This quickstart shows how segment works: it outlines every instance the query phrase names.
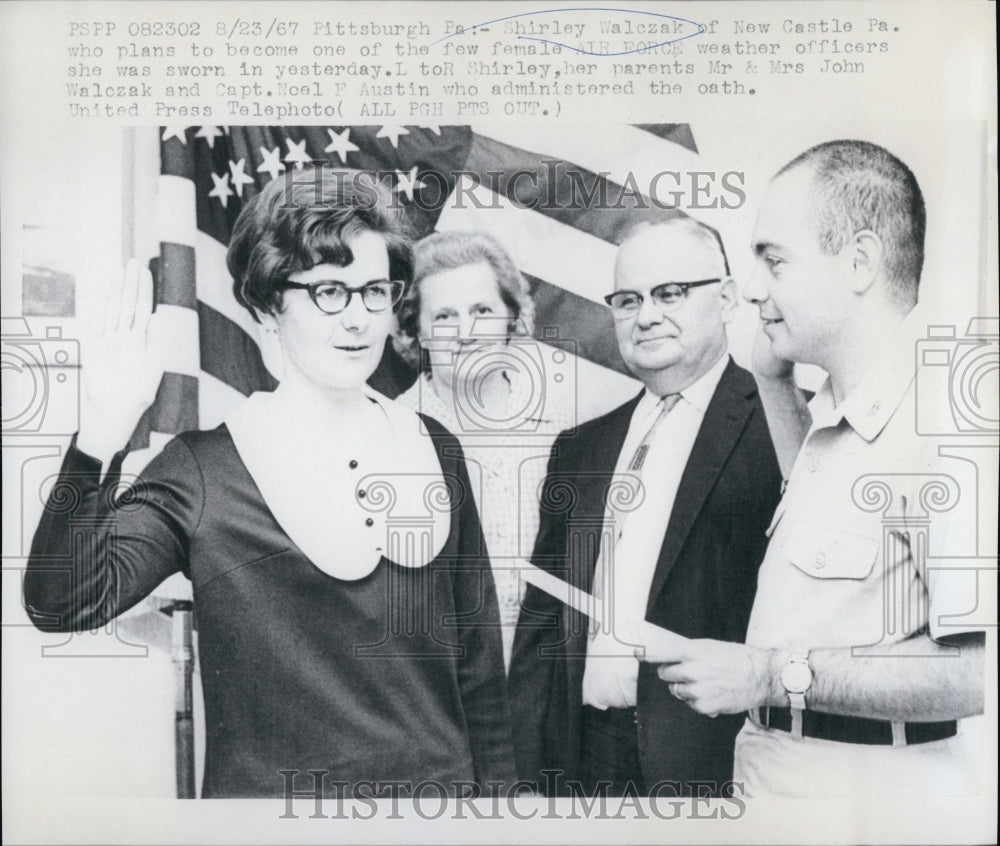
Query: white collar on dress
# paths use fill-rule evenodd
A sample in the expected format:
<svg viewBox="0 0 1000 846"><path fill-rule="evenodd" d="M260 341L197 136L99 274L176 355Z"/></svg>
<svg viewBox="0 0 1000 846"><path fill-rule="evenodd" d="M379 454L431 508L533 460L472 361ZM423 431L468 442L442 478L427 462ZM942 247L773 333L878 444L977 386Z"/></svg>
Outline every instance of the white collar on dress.
<svg viewBox="0 0 1000 846"><path fill-rule="evenodd" d="M375 431L351 433L330 444L309 443L296 433L295 420L266 394L254 394L224 421L240 457L278 524L304 555L326 574L345 580L360 580L374 571L383 556L401 566L422 568L440 553L449 535L451 499L433 441L421 432L420 420L414 412L370 389L365 392L382 416Z"/></svg>

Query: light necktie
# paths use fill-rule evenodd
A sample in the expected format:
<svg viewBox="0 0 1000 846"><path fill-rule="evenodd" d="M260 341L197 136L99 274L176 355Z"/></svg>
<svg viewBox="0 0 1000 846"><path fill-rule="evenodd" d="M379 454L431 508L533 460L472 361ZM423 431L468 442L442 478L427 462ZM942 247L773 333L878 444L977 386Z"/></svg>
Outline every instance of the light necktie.
<svg viewBox="0 0 1000 846"><path fill-rule="evenodd" d="M641 476L641 472L650 446L657 430L662 421L675 406L682 396L678 393L665 395L660 401L660 410L634 454L629 464L629 471Z"/></svg>
<svg viewBox="0 0 1000 846"><path fill-rule="evenodd" d="M628 466L628 471L633 477L633 484L641 485L643 468L650 448L657 431L662 422L681 399L680 393L665 395L660 401L660 410L633 454ZM605 596L606 580L613 577L613 572L609 572L605 565L605 560L608 556L602 544L596 564L592 586L592 595L597 598ZM606 510L606 523L610 520L614 528L614 542L612 546L616 545L621 537L626 520L624 515L615 515L610 506ZM591 626L592 634L596 632L596 626Z"/></svg>

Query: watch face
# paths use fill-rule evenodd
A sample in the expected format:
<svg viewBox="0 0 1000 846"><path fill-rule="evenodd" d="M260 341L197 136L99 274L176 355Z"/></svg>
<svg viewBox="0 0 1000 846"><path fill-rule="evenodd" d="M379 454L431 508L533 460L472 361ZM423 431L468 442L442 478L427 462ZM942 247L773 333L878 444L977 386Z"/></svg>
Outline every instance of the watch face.
<svg viewBox="0 0 1000 846"><path fill-rule="evenodd" d="M782 673L781 680L783 685L788 692L797 693L803 693L807 691L812 681L812 673L807 664L800 662L792 662L787 665Z"/></svg>

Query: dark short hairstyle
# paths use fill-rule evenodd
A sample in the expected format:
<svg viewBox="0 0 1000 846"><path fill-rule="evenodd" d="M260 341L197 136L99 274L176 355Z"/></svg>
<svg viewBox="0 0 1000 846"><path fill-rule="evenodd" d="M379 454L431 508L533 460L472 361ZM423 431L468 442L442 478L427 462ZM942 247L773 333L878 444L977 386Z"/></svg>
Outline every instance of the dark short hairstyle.
<svg viewBox="0 0 1000 846"><path fill-rule="evenodd" d="M282 287L291 275L325 263L343 267L353 262L353 255L347 243L354 235L368 231L381 235L386 242L392 279L408 282L412 274L412 255L408 224L400 211L393 207L388 191L362 171L319 169L290 172L272 181L244 207L235 223L227 255L227 266L232 277L235 297L257 319L259 313L273 313L282 309Z"/></svg>
<svg viewBox="0 0 1000 846"><path fill-rule="evenodd" d="M529 335L534 331L535 307L528 284L506 251L495 238L483 232L461 231L443 231L434 233L417 242L414 248L414 263L413 282L407 291L400 306L398 318L399 331L396 341L397 348L403 357L415 366L420 365L419 346L419 321L421 306L421 284L427 277L440 272L484 263L492 270L501 298L514 317L509 331Z"/></svg>
<svg viewBox="0 0 1000 846"><path fill-rule="evenodd" d="M656 228L673 228L682 229L703 242L705 246L718 251L722 260L724 272L728 278L731 274L727 254L720 234L716 229L686 214L654 220L645 220L636 224L626 231L619 245L619 249L634 237L649 229Z"/></svg>
<svg viewBox="0 0 1000 846"><path fill-rule="evenodd" d="M915 302L923 264L926 223L926 210L919 184L910 169L896 157L878 145L860 140L837 140L814 146L791 161L779 171L778 176L799 167L811 167L816 197L814 215L817 221L821 248L828 254L837 253L858 231L869 230L877 234L883 243L883 267L894 297L905 305Z"/></svg>

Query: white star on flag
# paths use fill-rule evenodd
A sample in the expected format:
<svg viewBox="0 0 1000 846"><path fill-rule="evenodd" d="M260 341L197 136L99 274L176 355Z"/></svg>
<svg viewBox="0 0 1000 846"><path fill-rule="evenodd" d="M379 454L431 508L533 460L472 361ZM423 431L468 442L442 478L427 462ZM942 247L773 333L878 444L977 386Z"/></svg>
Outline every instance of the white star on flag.
<svg viewBox="0 0 1000 846"><path fill-rule="evenodd" d="M238 162L234 162L230 159L229 166L233 184L237 195L241 198L244 185L248 184L253 185L255 180L244 172L245 164L245 159L241 158Z"/></svg>
<svg viewBox="0 0 1000 846"><path fill-rule="evenodd" d="M408 173L396 170L397 183L393 190L397 194L401 191L405 193L410 202L413 202L414 189L423 186L423 182L417 177L417 168L415 165Z"/></svg>
<svg viewBox="0 0 1000 846"><path fill-rule="evenodd" d="M280 146L277 146L269 151L263 147L258 148L264 161L257 168L257 173L264 172L269 174L271 179L277 178L278 174L285 170L285 166L280 160Z"/></svg>
<svg viewBox="0 0 1000 846"><path fill-rule="evenodd" d="M332 129L327 129L328 134L330 135L331 143L324 148L324 152L335 152L340 158L342 163L346 165L347 153L359 151L359 147L349 140L350 132L350 128L348 128L339 134Z"/></svg>
<svg viewBox="0 0 1000 846"><path fill-rule="evenodd" d="M195 137L204 138L208 144L210 149L214 149L214 143L216 138L221 136L224 134L217 126L203 126L195 133Z"/></svg>
<svg viewBox="0 0 1000 846"><path fill-rule="evenodd" d="M161 141L165 142L175 136L181 143L186 145L185 127L181 126L166 126L161 137Z"/></svg>
<svg viewBox="0 0 1000 846"><path fill-rule="evenodd" d="M285 163L293 162L295 169L302 169L305 163L309 163L312 161L310 156L306 152L306 140L304 139L300 142L295 142L290 137L286 141L289 148L289 152L285 157Z"/></svg>
<svg viewBox="0 0 1000 846"><path fill-rule="evenodd" d="M382 126L376 135L376 138L388 138L394 148L398 149L399 137L410 133L402 126Z"/></svg>
<svg viewBox="0 0 1000 846"><path fill-rule="evenodd" d="M223 207L227 207L228 198L234 193L229 186L229 180L230 178L228 173L220 177L213 172L210 174L214 183L214 188L207 193L209 197L217 197L220 201Z"/></svg>

